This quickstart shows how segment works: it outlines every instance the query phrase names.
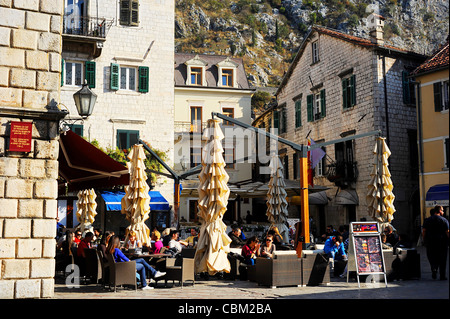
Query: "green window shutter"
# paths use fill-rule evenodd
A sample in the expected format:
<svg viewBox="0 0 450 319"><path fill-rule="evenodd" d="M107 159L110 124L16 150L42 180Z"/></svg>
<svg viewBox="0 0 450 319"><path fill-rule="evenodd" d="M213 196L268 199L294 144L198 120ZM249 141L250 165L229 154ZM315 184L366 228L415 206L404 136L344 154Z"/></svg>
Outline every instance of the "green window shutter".
<svg viewBox="0 0 450 319"><path fill-rule="evenodd" d="M96 67L96 63L92 61L86 61L85 64L85 78L90 89L91 88L95 88Z"/></svg>
<svg viewBox="0 0 450 319"><path fill-rule="evenodd" d="M279 111L275 110L277 111L274 111L273 120L274 124L274 128L279 129Z"/></svg>
<svg viewBox="0 0 450 319"><path fill-rule="evenodd" d="M287 121L286 108L283 108L281 111L281 133L286 133L287 129Z"/></svg>
<svg viewBox="0 0 450 319"><path fill-rule="evenodd" d="M350 77L351 93L351 106L357 105L356 104L356 79L355 75L353 75Z"/></svg>
<svg viewBox="0 0 450 319"><path fill-rule="evenodd" d="M302 126L301 119L301 100L299 100L295 102L295 127L297 128Z"/></svg>
<svg viewBox="0 0 450 319"><path fill-rule="evenodd" d="M325 93L325 89L324 89L320 91L320 95L321 111L321 116L322 118L326 116L326 104Z"/></svg>
<svg viewBox="0 0 450 319"><path fill-rule="evenodd" d="M139 92L143 92L145 93L149 91L149 67L142 66L138 68L139 78Z"/></svg>
<svg viewBox="0 0 450 319"><path fill-rule="evenodd" d="M408 72L404 71L402 71L402 79L403 97L403 103L407 104L411 103L410 95L410 91L409 80L407 77L408 76Z"/></svg>
<svg viewBox="0 0 450 319"><path fill-rule="evenodd" d="M120 68L119 64L111 63L110 72L110 89L113 90L118 90L119 88L119 72Z"/></svg>
<svg viewBox="0 0 450 319"><path fill-rule="evenodd" d="M434 98L435 113L436 112L441 112L442 110L442 98L441 96L442 86L441 82L439 82L433 84Z"/></svg>
<svg viewBox="0 0 450 319"><path fill-rule="evenodd" d="M312 122L314 121L313 108L313 95L308 95L307 98L307 120L308 122Z"/></svg>
<svg viewBox="0 0 450 319"><path fill-rule="evenodd" d="M347 89L347 85L348 79L343 79L342 82L342 89L343 105L343 109L344 109L348 108Z"/></svg>
<svg viewBox="0 0 450 319"><path fill-rule="evenodd" d="M65 85L64 84L64 72L65 60L63 59L61 59L61 86Z"/></svg>

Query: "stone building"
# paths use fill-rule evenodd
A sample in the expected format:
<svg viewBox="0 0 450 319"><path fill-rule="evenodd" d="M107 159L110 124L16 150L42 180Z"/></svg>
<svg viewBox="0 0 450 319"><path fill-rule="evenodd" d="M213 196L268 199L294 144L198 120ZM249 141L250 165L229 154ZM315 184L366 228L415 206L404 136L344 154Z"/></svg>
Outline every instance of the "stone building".
<svg viewBox="0 0 450 319"><path fill-rule="evenodd" d="M425 60L424 56L383 44L383 17L372 15L367 20L374 23L370 39L353 36L323 27L314 26L307 35L276 93L277 103L266 115L273 117L272 125L277 128L281 137L299 144L308 144L308 137L317 143L325 142L377 130L381 130L392 152L389 168L391 172L394 188L396 211L393 224L399 231L409 233L412 229L414 218L418 213L417 146L416 116L413 97L413 87L407 77L408 73ZM375 142L374 136L370 136L323 147L326 154L314 169L314 184L329 187L324 201L310 207L310 215L314 221L313 231L316 236L324 233L326 225L337 227L362 218L369 219L366 201L367 186L369 182ZM298 156L292 149L281 146L279 152L287 169L290 179L299 179ZM296 205L291 205L291 213L298 214Z"/></svg>
<svg viewBox="0 0 450 319"><path fill-rule="evenodd" d="M174 168L180 174L201 164L201 149L204 144L201 139L201 134L211 116L211 112L217 112L245 123L250 124L251 120L251 98L254 90L250 88L242 59L213 55L200 55L184 53L175 53L175 75L174 73L175 93L175 153ZM234 127L232 123L223 123L222 128L225 138L222 142L225 150L224 157L226 164L226 170L230 177L229 184L251 179L251 164L243 160L248 154L246 148L249 142L242 129ZM191 181L185 180L182 184L183 188L180 204L180 217L192 222L197 222L197 204L198 196L190 191L196 191L198 184L198 173L191 176ZM243 210L242 218L244 218L246 210L251 210L251 202L247 199L242 201L231 196L229 200L228 209L224 216L224 220L236 221Z"/></svg>
<svg viewBox="0 0 450 319"><path fill-rule="evenodd" d="M61 37L63 6L61 1L57 0L24 1L20 0L0 0L0 7L0 252L0 298L41 298L52 297L54 289L55 245L57 204L58 152L59 120L68 113L58 110L60 88L59 84L61 67Z"/></svg>
<svg viewBox="0 0 450 319"><path fill-rule="evenodd" d="M174 91L173 87L174 71L174 1L111 0L101 1L90 1L65 0L62 41L62 62L61 85L61 102L69 111L66 122L71 129L91 142L96 140L102 149L128 149L140 139L149 143L151 147L165 152L168 159L167 163L170 167L173 162ZM92 116L84 120L78 116L72 96L86 80L91 90L98 96ZM161 175L154 186L154 190L160 191L169 202L173 204L173 181ZM67 200L67 210L75 206L76 196L60 200L60 210L64 212L64 204Z"/></svg>

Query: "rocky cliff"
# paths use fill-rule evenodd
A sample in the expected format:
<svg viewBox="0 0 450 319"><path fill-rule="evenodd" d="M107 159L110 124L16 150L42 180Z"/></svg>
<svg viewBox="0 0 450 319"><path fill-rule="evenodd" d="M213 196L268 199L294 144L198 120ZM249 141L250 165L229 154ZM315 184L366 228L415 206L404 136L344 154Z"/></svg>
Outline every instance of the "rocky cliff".
<svg viewBox="0 0 450 319"><path fill-rule="evenodd" d="M250 83L255 86L277 86L281 80L309 27L314 24L326 26L350 34L368 38L367 17L371 12L376 12L386 17L384 33L385 40L389 44L424 54L430 54L444 42L449 32L449 0L202 0L176 0L176 13L175 28L176 36L175 51L180 52L190 52L239 56L243 58Z"/></svg>

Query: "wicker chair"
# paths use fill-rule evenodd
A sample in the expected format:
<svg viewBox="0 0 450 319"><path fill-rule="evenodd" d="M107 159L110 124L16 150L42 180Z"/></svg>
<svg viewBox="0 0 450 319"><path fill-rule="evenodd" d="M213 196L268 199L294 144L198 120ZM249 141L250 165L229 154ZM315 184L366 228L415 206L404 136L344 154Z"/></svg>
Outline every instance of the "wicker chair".
<svg viewBox="0 0 450 319"><path fill-rule="evenodd" d="M102 279L102 269L100 261L96 250L94 249L85 248L84 251L86 258L85 256L86 272L86 277L90 279L93 283L98 283L99 280Z"/></svg>
<svg viewBox="0 0 450 319"><path fill-rule="evenodd" d="M103 251L99 250L97 250L98 260L99 260L102 272L101 280L104 288L107 286L110 286L110 283L109 278L110 280L109 273L109 264L107 260L106 261L106 256L104 256Z"/></svg>
<svg viewBox="0 0 450 319"><path fill-rule="evenodd" d="M112 255L107 253L107 259L109 264L110 278L110 284L112 288L113 286L116 293L116 287L122 285L134 285L136 291L137 290L136 269L136 261L122 262L116 263Z"/></svg>
<svg viewBox="0 0 450 319"><path fill-rule="evenodd" d="M330 273L328 270L328 259L323 252L319 252L311 251L311 253L305 253L308 251L302 251L303 257L301 258L302 262L302 285L315 286L322 284L330 284Z"/></svg>
<svg viewBox="0 0 450 319"><path fill-rule="evenodd" d="M194 258L180 258L166 258L166 266L165 270L166 274L163 278L165 281L165 285L167 285L167 281L170 280L175 281L175 280L180 282L182 288L185 281L192 281L195 285Z"/></svg>
<svg viewBox="0 0 450 319"><path fill-rule="evenodd" d="M283 286L301 286L301 259L297 257L296 252L292 251L293 252L284 254L280 252L276 253L273 259L270 259L258 257L255 264L256 276L256 282L260 285L269 286L273 288Z"/></svg>

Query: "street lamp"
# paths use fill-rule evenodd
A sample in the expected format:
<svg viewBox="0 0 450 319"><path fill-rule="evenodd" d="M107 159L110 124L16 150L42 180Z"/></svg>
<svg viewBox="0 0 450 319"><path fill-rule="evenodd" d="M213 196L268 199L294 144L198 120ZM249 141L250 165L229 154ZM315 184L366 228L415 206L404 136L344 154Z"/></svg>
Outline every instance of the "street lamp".
<svg viewBox="0 0 450 319"><path fill-rule="evenodd" d="M97 96L94 92L91 91L88 85L86 79L84 83L80 90L73 94L73 96L78 113L83 119L85 119L92 114L94 106L96 102Z"/></svg>

